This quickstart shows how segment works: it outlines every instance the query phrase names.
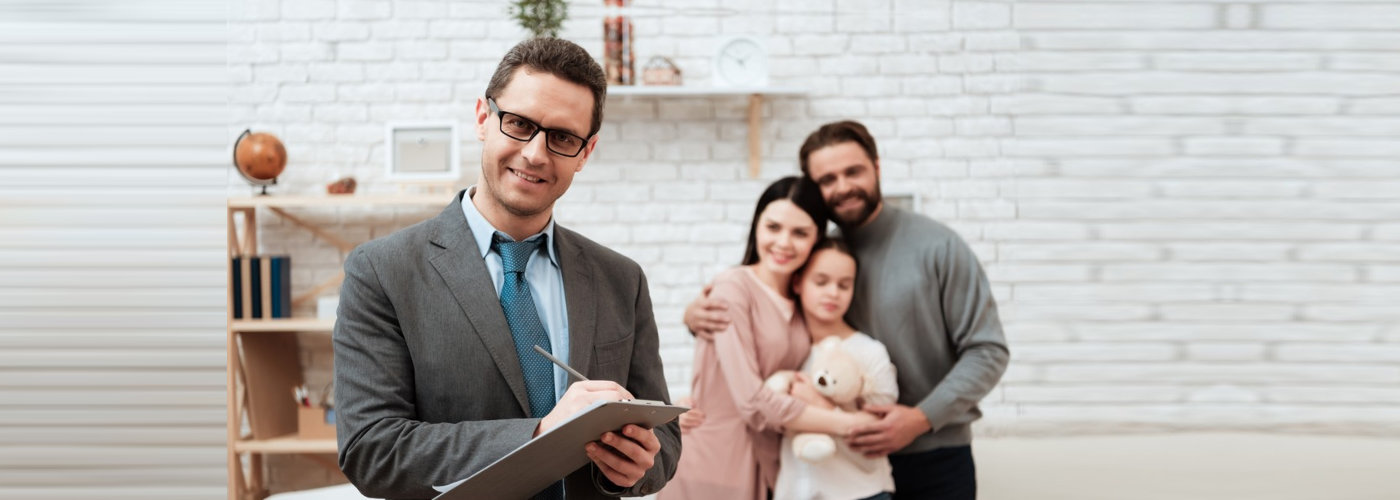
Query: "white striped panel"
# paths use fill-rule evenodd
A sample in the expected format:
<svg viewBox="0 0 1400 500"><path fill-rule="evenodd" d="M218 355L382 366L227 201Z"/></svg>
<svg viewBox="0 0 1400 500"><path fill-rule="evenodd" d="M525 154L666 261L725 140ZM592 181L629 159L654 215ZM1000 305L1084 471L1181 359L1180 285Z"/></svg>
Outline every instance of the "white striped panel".
<svg viewBox="0 0 1400 500"><path fill-rule="evenodd" d="M132 1L66 0L0 2L0 498L53 499L213 499L226 497L225 246L224 210L229 170L226 1L136 0Z"/></svg>

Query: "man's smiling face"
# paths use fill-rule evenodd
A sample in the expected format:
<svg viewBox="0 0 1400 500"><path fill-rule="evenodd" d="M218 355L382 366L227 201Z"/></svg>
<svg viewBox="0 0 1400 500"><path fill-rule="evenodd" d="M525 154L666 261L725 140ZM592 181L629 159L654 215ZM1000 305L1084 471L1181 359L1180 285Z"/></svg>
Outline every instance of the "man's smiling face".
<svg viewBox="0 0 1400 500"><path fill-rule="evenodd" d="M541 132L526 143L501 133L501 116L491 112L484 98L479 100L476 111L478 140L483 141L481 183L491 203L518 217L530 217L549 211L555 201L567 191L574 175L582 169L596 144L596 138L591 138L576 158L559 155L548 150L546 133ZM522 66L499 95L491 96L499 109L525 118L542 127L567 131L580 137L587 137L592 117L593 96L586 87Z"/></svg>
<svg viewBox="0 0 1400 500"><path fill-rule="evenodd" d="M879 179L878 163L872 160L856 142L838 142L814 151L808 156L809 175L817 183L834 219L843 227L857 227L865 223L876 211L882 200Z"/></svg>

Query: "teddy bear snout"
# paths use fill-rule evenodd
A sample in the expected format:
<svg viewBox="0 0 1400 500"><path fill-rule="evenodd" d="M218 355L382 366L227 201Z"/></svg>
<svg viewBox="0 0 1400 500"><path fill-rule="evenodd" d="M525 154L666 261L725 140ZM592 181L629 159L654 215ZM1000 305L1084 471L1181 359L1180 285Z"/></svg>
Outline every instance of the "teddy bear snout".
<svg viewBox="0 0 1400 500"><path fill-rule="evenodd" d="M826 375L819 375L816 380L817 385L821 387L828 387L831 383Z"/></svg>

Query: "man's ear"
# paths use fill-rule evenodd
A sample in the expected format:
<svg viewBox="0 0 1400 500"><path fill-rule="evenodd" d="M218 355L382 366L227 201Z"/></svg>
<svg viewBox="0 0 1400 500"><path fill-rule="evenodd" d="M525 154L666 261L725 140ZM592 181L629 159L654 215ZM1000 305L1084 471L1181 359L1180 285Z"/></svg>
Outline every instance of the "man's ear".
<svg viewBox="0 0 1400 500"><path fill-rule="evenodd" d="M489 107L485 100L485 97L478 97L476 103L476 134L479 141L485 141L486 134L487 130L485 122L489 119L490 111Z"/></svg>
<svg viewBox="0 0 1400 500"><path fill-rule="evenodd" d="M587 162L596 146L599 139L599 136L595 133L592 138L590 138L582 153L580 154L581 158L575 169L576 173L581 171Z"/></svg>

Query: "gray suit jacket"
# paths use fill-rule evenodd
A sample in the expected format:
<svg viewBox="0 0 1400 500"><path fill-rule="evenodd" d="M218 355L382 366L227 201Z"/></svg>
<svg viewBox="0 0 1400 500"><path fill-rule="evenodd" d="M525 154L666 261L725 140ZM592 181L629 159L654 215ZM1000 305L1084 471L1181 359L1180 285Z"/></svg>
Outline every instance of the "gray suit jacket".
<svg viewBox="0 0 1400 500"><path fill-rule="evenodd" d="M339 466L364 495L380 498L432 498L432 487L466 478L530 439L539 417L531 417L521 367L492 281L464 217L461 194L437 217L357 247L347 258L333 342ZM554 240L565 287L570 341L570 365L591 379L615 380L638 398L670 402L658 350L659 342L645 277L637 263L556 224ZM678 425L674 422L654 430L662 445L654 466L639 483L625 490L607 481L591 463L565 478L568 500L646 495L657 491L674 475L681 448Z"/></svg>

